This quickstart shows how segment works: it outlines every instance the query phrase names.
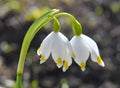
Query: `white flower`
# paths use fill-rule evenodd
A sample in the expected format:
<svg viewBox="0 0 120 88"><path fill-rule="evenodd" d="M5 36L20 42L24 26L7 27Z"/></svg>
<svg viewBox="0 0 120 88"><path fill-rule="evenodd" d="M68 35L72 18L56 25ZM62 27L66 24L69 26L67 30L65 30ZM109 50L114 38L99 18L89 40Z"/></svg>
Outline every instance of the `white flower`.
<svg viewBox="0 0 120 88"><path fill-rule="evenodd" d="M85 70L86 64L87 59L88 60L90 54L91 56L92 61L96 62L100 65L104 67L105 66L104 63L101 58L99 52L98 47L94 40L93 40L89 37L83 34L79 35L81 36L75 36L72 38L70 42L73 50L73 57L75 61L79 66L80 64L80 66L83 72Z"/></svg>
<svg viewBox="0 0 120 88"><path fill-rule="evenodd" d="M47 60L50 55L51 52L53 59L57 65L58 69L59 68L63 66L63 71L66 71L68 68L72 63L71 55L72 49L70 43L66 37L61 33L59 32L57 33L51 32L43 41L41 44L40 48L38 48L37 53L39 55L41 55L40 62L41 64L45 62Z"/></svg>

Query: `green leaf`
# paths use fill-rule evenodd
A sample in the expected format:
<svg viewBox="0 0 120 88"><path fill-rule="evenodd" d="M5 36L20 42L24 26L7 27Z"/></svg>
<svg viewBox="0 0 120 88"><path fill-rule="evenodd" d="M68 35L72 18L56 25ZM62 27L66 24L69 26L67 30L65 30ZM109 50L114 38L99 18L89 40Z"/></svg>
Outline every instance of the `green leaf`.
<svg viewBox="0 0 120 88"><path fill-rule="evenodd" d="M24 64L27 52L31 42L33 38L40 29L41 28L47 23L53 19L53 18L50 17L53 16L56 12L60 11L57 9L53 9L45 13L41 16L32 24L28 30L28 31L25 36L23 41L21 50L20 55L19 61L18 64L17 73L17 77L16 84L17 82L16 87L17 88L22 88L21 84L22 86L22 82L20 81L23 81L19 79L21 79L19 76L20 73L22 75L23 74Z"/></svg>

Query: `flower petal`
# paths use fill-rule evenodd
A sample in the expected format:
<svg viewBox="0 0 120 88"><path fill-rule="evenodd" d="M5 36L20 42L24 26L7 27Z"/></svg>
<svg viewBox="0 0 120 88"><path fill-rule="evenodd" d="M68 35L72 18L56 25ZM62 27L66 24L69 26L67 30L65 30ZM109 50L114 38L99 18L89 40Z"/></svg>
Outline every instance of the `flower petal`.
<svg viewBox="0 0 120 88"><path fill-rule="evenodd" d="M41 55L40 60L40 64L44 63L46 60L45 61L45 56L43 55Z"/></svg>
<svg viewBox="0 0 120 88"><path fill-rule="evenodd" d="M65 45L64 41L63 40L59 35L59 33L54 33L54 38L53 36L54 39L53 44L55 45L53 45L51 50L53 59L57 65L59 69L63 64L63 58L65 58L64 50L66 46ZM61 58L60 62L61 60L61 63L58 63L60 58Z"/></svg>
<svg viewBox="0 0 120 88"><path fill-rule="evenodd" d="M42 59L44 55L44 59L45 60L41 59L43 61L39 62L41 63L45 62L48 58L50 54L51 48L53 41L53 32L51 32L42 42L40 47L38 48L37 53L39 56L40 54Z"/></svg>
<svg viewBox="0 0 120 88"><path fill-rule="evenodd" d="M64 61L63 67L62 71L63 70L64 73L69 67L72 63L72 58L66 58L68 59Z"/></svg>
<svg viewBox="0 0 120 88"><path fill-rule="evenodd" d="M98 64L102 66L103 67L106 65L104 63L100 56L98 56L97 59Z"/></svg>
<svg viewBox="0 0 120 88"><path fill-rule="evenodd" d="M70 42L71 43L73 50L73 51L76 58L74 58L75 61L78 65L80 65L82 69L85 69L85 65L84 66L83 65L80 65L80 63L83 63L84 62L84 64L86 64L86 62L89 56L89 50L85 42L84 42L84 40L81 38L81 36L75 36L72 38ZM83 67L84 67L84 68Z"/></svg>
<svg viewBox="0 0 120 88"><path fill-rule="evenodd" d="M71 57L70 45L71 46L68 40L62 33L58 32L59 33L55 33L54 36L54 44L51 51L52 51L52 56L55 62L59 68L62 67L64 59L65 60L68 62L68 67L71 63L66 59ZM57 63L60 61L62 63Z"/></svg>
<svg viewBox="0 0 120 88"><path fill-rule="evenodd" d="M86 65L86 62L80 62L80 66L82 71L85 71L86 67L85 69Z"/></svg>
<svg viewBox="0 0 120 88"><path fill-rule="evenodd" d="M66 51L66 57L64 61L63 68L63 72L65 72L69 67L72 63L72 57L71 59L72 55L72 48L69 42L67 42Z"/></svg>
<svg viewBox="0 0 120 88"><path fill-rule="evenodd" d="M104 67L105 66L104 63L101 58L97 58L100 57L99 50L97 45L95 41L89 37L83 34L81 36L89 46L90 51L91 55L91 57L92 61L96 62L100 65Z"/></svg>
<svg viewBox="0 0 120 88"><path fill-rule="evenodd" d="M95 41L89 37L83 34L81 34L81 38L86 42L88 46L91 51L92 52L97 53L95 54L99 55L99 52L98 47Z"/></svg>

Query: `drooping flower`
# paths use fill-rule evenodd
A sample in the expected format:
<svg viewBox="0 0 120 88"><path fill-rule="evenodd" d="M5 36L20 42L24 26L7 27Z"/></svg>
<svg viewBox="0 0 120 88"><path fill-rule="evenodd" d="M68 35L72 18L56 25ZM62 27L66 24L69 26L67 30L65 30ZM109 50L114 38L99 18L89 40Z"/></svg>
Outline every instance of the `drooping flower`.
<svg viewBox="0 0 120 88"><path fill-rule="evenodd" d="M102 60L100 56L98 47L95 41L89 37L83 34L79 35L81 36L74 36L71 40L70 42L73 50L73 57L75 61L79 66L80 64L80 66L83 72L84 71L86 66L86 62L88 59L90 55L92 60L92 61L96 62L100 65L104 67L105 66L103 61Z"/></svg>
<svg viewBox="0 0 120 88"><path fill-rule="evenodd" d="M52 57L55 62L56 63L58 68L62 67L63 65L63 71L66 71L68 68L72 63L71 55L72 49L70 43L66 37L61 33L60 32L56 33L55 32L51 32L43 41L41 44L40 48L38 48L37 53L37 54L41 56L40 61L41 64L45 62L48 58L50 55L51 53L52 55Z"/></svg>

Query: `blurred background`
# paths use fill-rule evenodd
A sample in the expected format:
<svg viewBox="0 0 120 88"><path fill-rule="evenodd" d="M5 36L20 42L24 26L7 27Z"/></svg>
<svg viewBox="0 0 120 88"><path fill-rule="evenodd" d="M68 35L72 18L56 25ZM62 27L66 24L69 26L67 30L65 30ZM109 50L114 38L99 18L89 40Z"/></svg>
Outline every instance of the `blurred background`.
<svg viewBox="0 0 120 88"><path fill-rule="evenodd" d="M87 62L87 67L85 72L82 72L79 66L73 61L73 63L70 67L66 72L62 72L62 69L58 69L51 57L42 65L39 64L39 57L36 53L37 49L46 35L50 33L52 29L52 22L44 26L37 34L34 38L29 49L25 64L23 79L23 88L120 88L120 0L0 0L0 88L13 88L15 82L16 76L17 63L18 63L21 46L25 34L32 23L43 13L50 9L57 8L65 12L71 13L82 25L83 29L83 33L89 36L94 39L97 43L99 47L101 56L106 65L104 68L93 62L89 59ZM61 25L61 30L70 40L73 35L69 19L61 17L60 19Z"/></svg>

